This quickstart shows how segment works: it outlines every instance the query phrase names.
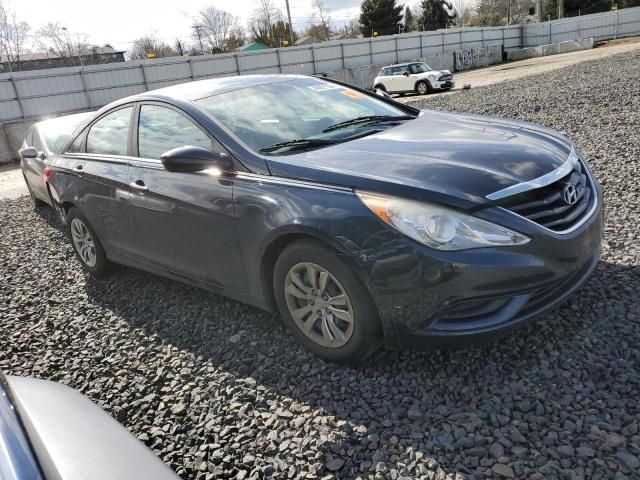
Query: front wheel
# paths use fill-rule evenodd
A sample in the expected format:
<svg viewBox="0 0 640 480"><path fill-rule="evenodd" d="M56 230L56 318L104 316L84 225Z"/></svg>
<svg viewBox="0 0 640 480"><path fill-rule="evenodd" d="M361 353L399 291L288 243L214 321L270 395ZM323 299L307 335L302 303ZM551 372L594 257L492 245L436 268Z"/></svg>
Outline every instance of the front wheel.
<svg viewBox="0 0 640 480"><path fill-rule="evenodd" d="M363 360L381 345L381 331L377 312L367 291L360 280L350 267L343 262L335 251L316 241L306 240L293 243L282 252L276 263L274 271L274 291L277 304L282 317L291 331L306 348L325 360L342 363L353 363Z"/></svg>
<svg viewBox="0 0 640 480"><path fill-rule="evenodd" d="M416 84L416 89L417 93L421 95L425 95L432 92L431 84L427 81L421 81Z"/></svg>
<svg viewBox="0 0 640 480"><path fill-rule="evenodd" d="M68 232L72 242L73 249L83 268L94 276L99 277L104 276L110 265L100 241L95 232L86 219L77 208L71 207L67 213L66 217Z"/></svg>

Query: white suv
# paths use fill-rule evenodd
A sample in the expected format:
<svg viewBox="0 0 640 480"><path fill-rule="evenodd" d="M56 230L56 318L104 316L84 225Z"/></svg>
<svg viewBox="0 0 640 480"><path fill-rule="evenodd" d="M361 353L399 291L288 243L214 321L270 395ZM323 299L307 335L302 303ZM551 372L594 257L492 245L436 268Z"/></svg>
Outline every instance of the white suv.
<svg viewBox="0 0 640 480"><path fill-rule="evenodd" d="M414 62L410 63L398 64L384 67L374 81L374 89L378 89L383 90L389 93L411 93L415 92L422 95L429 93L436 90L449 90L455 86L452 73L447 70L436 71L431 69L426 63Z"/></svg>

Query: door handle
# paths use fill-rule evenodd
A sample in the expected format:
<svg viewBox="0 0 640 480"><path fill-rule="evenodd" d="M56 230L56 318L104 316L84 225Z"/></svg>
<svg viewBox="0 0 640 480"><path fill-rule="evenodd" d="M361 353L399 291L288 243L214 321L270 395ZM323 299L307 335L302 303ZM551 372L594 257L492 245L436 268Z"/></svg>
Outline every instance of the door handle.
<svg viewBox="0 0 640 480"><path fill-rule="evenodd" d="M128 184L130 187L140 191L148 191L148 187L146 186L142 180L137 180Z"/></svg>

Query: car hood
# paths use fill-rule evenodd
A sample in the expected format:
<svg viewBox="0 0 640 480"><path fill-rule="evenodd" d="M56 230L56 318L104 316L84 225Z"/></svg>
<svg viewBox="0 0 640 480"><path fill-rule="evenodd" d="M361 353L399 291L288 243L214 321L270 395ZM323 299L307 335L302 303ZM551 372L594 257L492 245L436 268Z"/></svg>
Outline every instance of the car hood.
<svg viewBox="0 0 640 480"><path fill-rule="evenodd" d="M544 127L516 121L476 115L423 111L418 118L358 139L307 152L269 157L266 163L273 175L431 200L466 208L470 208L487 202L486 196L497 191L541 176L557 168L567 160L572 147L568 139L559 133Z"/></svg>

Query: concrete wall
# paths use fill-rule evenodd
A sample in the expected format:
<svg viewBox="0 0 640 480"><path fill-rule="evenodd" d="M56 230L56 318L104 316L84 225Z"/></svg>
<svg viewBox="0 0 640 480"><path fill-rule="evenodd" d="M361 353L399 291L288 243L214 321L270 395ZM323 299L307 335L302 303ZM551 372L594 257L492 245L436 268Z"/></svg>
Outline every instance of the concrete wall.
<svg viewBox="0 0 640 480"><path fill-rule="evenodd" d="M27 130L36 120L32 119L27 121L22 121L0 124L0 165L7 164L13 162L18 161L18 156L17 151L19 150Z"/></svg>
<svg viewBox="0 0 640 480"><path fill-rule="evenodd" d="M554 44L550 44L533 47L528 47L523 49L511 50L507 52L507 60L512 61L551 55L574 52L593 48L594 41L592 37L587 39L575 40L566 41Z"/></svg>
<svg viewBox="0 0 640 480"><path fill-rule="evenodd" d="M480 48L475 48L460 50L454 52L455 68L456 71L461 71L476 68L484 67L502 62L503 53L502 45L489 45L491 46Z"/></svg>

